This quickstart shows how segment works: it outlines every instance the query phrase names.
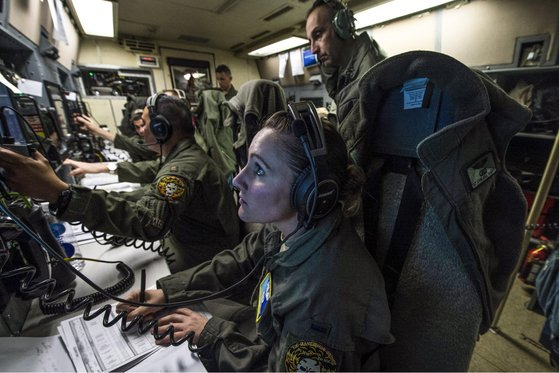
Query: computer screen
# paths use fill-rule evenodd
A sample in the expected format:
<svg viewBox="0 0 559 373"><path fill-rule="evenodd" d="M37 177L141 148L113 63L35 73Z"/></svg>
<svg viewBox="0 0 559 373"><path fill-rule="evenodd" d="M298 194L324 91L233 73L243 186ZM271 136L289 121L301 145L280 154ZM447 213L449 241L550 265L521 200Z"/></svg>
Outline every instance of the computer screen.
<svg viewBox="0 0 559 373"><path fill-rule="evenodd" d="M305 48L302 53L303 57L303 63L304 67L308 67L313 66L318 64L318 61L315 54L312 53L310 48Z"/></svg>
<svg viewBox="0 0 559 373"><path fill-rule="evenodd" d="M33 97L26 95L13 95L12 100L14 104L14 108L20 113L23 118L18 118L20 119L22 131L27 132L31 130L38 136L41 138L46 138L49 134L48 128L44 124L41 118L39 108ZM36 140L28 135L28 140L31 141ZM22 123L24 117L28 124Z"/></svg>
<svg viewBox="0 0 559 373"><path fill-rule="evenodd" d="M71 117L69 113L67 104L65 100L65 95L62 89L58 84L48 81L44 81L44 83L50 103L56 113L55 120L56 124L59 128L60 132L63 137L66 137L72 134L73 130L73 126L71 122Z"/></svg>

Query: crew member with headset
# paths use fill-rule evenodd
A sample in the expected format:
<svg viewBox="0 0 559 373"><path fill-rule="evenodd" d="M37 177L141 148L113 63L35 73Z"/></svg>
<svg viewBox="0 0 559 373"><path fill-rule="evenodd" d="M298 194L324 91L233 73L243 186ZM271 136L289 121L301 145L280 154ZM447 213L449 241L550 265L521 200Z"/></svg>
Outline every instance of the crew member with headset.
<svg viewBox="0 0 559 373"><path fill-rule="evenodd" d="M241 279L261 275L253 292L252 325L256 325L256 335L239 332L240 324L215 316L208 318L187 308L180 308L159 319L159 334L173 326L175 341L192 332L201 359L208 371L339 371L375 370L379 368L378 347L393 341L390 331L390 315L382 276L375 261L361 242L347 216L358 208L364 173L355 165L348 166L347 151L343 141L332 125L322 126L313 105L292 106L291 114L279 111L267 120L250 145L248 163L232 181L239 192L239 215L244 222L271 223L259 231L248 234L237 248L219 253L212 261L158 280L158 289L146 292L146 302L158 304L195 298L242 284L242 290L249 290ZM155 313L158 308L146 306L136 308L120 303L116 309L130 311L128 318ZM131 293L128 299L138 301L138 291ZM168 344L171 338L167 337L157 343Z"/></svg>
<svg viewBox="0 0 559 373"><path fill-rule="evenodd" d="M146 124L146 145L162 155L165 159L152 182L144 187L141 192L113 193L68 184L58 178L45 158L37 152L31 157L25 157L0 147L0 166L6 170L9 187L21 193L50 202L51 212L64 221L80 221L88 228L119 236L131 237L151 241L163 239L164 248L169 248L173 255L168 262L171 272L182 270L210 259L218 252L235 246L239 239L239 226L233 194L221 172L215 164L195 142L190 111L183 100L159 93L149 97L142 118ZM128 199L131 193L136 197Z"/></svg>
<svg viewBox="0 0 559 373"><path fill-rule="evenodd" d="M350 156L354 162L366 170L368 149L365 148L367 127L361 122L358 102L359 94L358 84L360 77L374 65L385 58L376 41L370 38L366 31L356 36L353 12L340 0L315 0L307 14L306 27L306 33L311 45L311 52L317 55L320 65L324 83L329 95L336 105L337 127L348 148Z"/></svg>
<svg viewBox="0 0 559 373"><path fill-rule="evenodd" d="M119 182L151 183L158 170L159 166L158 157L159 153L155 152L145 145L144 136L146 125L142 118L143 113L143 109L135 109L130 116L130 126L132 126L137 136L130 137L123 134L109 132L102 128L90 118L84 115L74 116L74 123L84 130L94 135L114 143L115 148L127 151L131 157L132 161L102 163L98 162L94 163L78 161L70 159L65 159L64 164L70 165L73 169L69 174L73 176L96 173L105 173L116 174L119 178ZM177 97L184 101L190 110L190 104L183 90L177 89L167 89L162 91L164 94Z"/></svg>

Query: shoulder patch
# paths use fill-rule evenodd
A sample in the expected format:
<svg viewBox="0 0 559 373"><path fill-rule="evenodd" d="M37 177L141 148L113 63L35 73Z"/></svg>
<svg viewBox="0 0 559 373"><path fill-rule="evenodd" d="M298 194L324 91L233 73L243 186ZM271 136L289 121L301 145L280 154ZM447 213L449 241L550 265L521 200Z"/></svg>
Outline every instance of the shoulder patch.
<svg viewBox="0 0 559 373"><path fill-rule="evenodd" d="M180 198L185 194L186 190L186 184L184 179L180 177L174 176L164 176L160 178L157 184L157 188L159 192L162 196L166 197L171 200L176 200Z"/></svg>
<svg viewBox="0 0 559 373"><path fill-rule="evenodd" d="M285 369L289 372L314 371L319 372L336 371L337 365L336 361L333 355L326 347L319 343L315 342L298 342L291 345L286 352L285 361Z"/></svg>

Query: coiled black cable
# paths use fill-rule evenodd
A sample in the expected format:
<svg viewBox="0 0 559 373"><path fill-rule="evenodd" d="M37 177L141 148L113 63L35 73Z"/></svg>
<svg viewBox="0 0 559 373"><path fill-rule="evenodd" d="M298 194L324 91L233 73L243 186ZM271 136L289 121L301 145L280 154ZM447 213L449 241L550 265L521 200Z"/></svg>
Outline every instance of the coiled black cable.
<svg viewBox="0 0 559 373"><path fill-rule="evenodd" d="M7 251L0 250L0 278L9 277L22 277L20 281L20 292L25 293L35 292L39 289L45 291L40 297L40 303L50 303L65 296L64 312L72 312L84 307L83 319L88 321L104 313L103 324L107 328L121 321L121 331L127 331L137 324L139 334L144 333L153 327L153 336L157 341L169 336L171 346L177 346L187 341L190 352L197 353L209 346L193 347L194 332L187 333L183 338L176 340L174 336L174 326L170 326L160 335L158 331L158 318L166 314L169 310L231 295L239 286L243 284L259 270L267 256L263 255L254 265L252 269L240 280L226 288L208 295L183 301L168 303L153 303L137 302L121 298L106 292L86 276L65 261L63 257L49 246L43 239L34 232L16 216L10 212L4 201L0 199L0 211L9 217L50 254L53 259L62 263L94 289L113 300L135 306L157 307L163 309L155 313L155 319L145 322L144 315L139 315L127 323L128 311L121 311L114 319L110 320L112 305L106 305L91 313L94 301L91 297L82 297L74 301L75 289L67 289L57 294L53 294L56 283L55 279L48 279L31 285L36 271L34 267L23 267L4 273L2 271L8 257ZM301 228L301 223L297 229L285 237L279 244L279 247Z"/></svg>
<svg viewBox="0 0 559 373"><path fill-rule="evenodd" d="M56 283L54 279L50 278L36 283L32 283L36 273L36 267L27 266L4 272L3 268L9 258L9 252L0 248L0 278L20 277L19 290L22 294L35 294L40 290L42 294L39 298L41 309L49 309L49 303L66 296L65 301L54 305L58 310L61 306L63 312L72 312L84 308L83 316L84 320L88 321L104 313L103 324L107 328L121 321L121 331L127 331L137 324L139 333L143 334L152 327L155 340L159 340L168 336L172 345L177 346L189 340L189 350L195 353L206 347L193 347L192 343L195 333L189 333L179 340L174 339L174 326L170 326L162 335L158 331L158 318L145 322L143 314L127 323L128 312L124 311L118 314L114 319L110 320L112 305L106 305L91 313L95 300L93 296L87 296L74 299L75 289L67 289L57 294L54 294ZM103 295L117 301L138 306L154 306L168 308L166 304L155 304L135 302L120 298L105 291L83 274L65 261L63 257L50 247L42 238L37 235L15 215L11 213L4 202L0 200L0 211L10 218L47 251L53 260L62 263L89 285ZM194 299L189 301L174 303L173 306L185 303L192 304L202 299ZM132 270L123 263L119 262L121 271L124 267L128 267L127 272ZM214 294L203 299L214 299Z"/></svg>
<svg viewBox="0 0 559 373"><path fill-rule="evenodd" d="M123 262L116 262L116 267L122 277L116 284L103 289L106 293L113 294L122 294L131 288L135 282L135 278L133 270ZM52 303L56 298L54 297L49 299L49 302L40 302L40 307L43 314L47 315L65 313L67 302ZM72 304L78 304L87 299L89 299L95 304L96 304L107 299L107 297L100 292L95 292L95 293L77 298L72 299Z"/></svg>
<svg viewBox="0 0 559 373"><path fill-rule="evenodd" d="M114 235L89 229L80 223L69 223L72 225L81 225L82 232L91 234L95 241L101 245L111 245L115 247L123 246L135 248L153 252L164 258L167 264L170 265L176 261L174 258L175 252L170 252L170 247L164 248L164 241L153 241L151 242L133 238Z"/></svg>

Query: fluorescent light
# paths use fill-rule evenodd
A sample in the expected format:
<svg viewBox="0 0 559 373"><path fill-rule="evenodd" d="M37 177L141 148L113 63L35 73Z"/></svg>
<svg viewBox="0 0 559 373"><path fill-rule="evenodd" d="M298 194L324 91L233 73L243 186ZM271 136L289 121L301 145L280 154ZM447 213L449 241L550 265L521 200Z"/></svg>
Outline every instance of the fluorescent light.
<svg viewBox="0 0 559 373"><path fill-rule="evenodd" d="M308 43L309 40L298 37L289 37L289 38L270 44L266 46L250 52L249 51L248 55L259 57L262 57L281 52L287 50L295 48Z"/></svg>
<svg viewBox="0 0 559 373"><path fill-rule="evenodd" d="M115 37L114 20L114 5L116 8L116 3L103 0L72 0L72 4L77 16L82 29L85 34L92 36Z"/></svg>
<svg viewBox="0 0 559 373"><path fill-rule="evenodd" d="M456 0L393 0L382 4L357 13L355 15L355 21L356 29L359 29L388 21L394 19L428 10Z"/></svg>

